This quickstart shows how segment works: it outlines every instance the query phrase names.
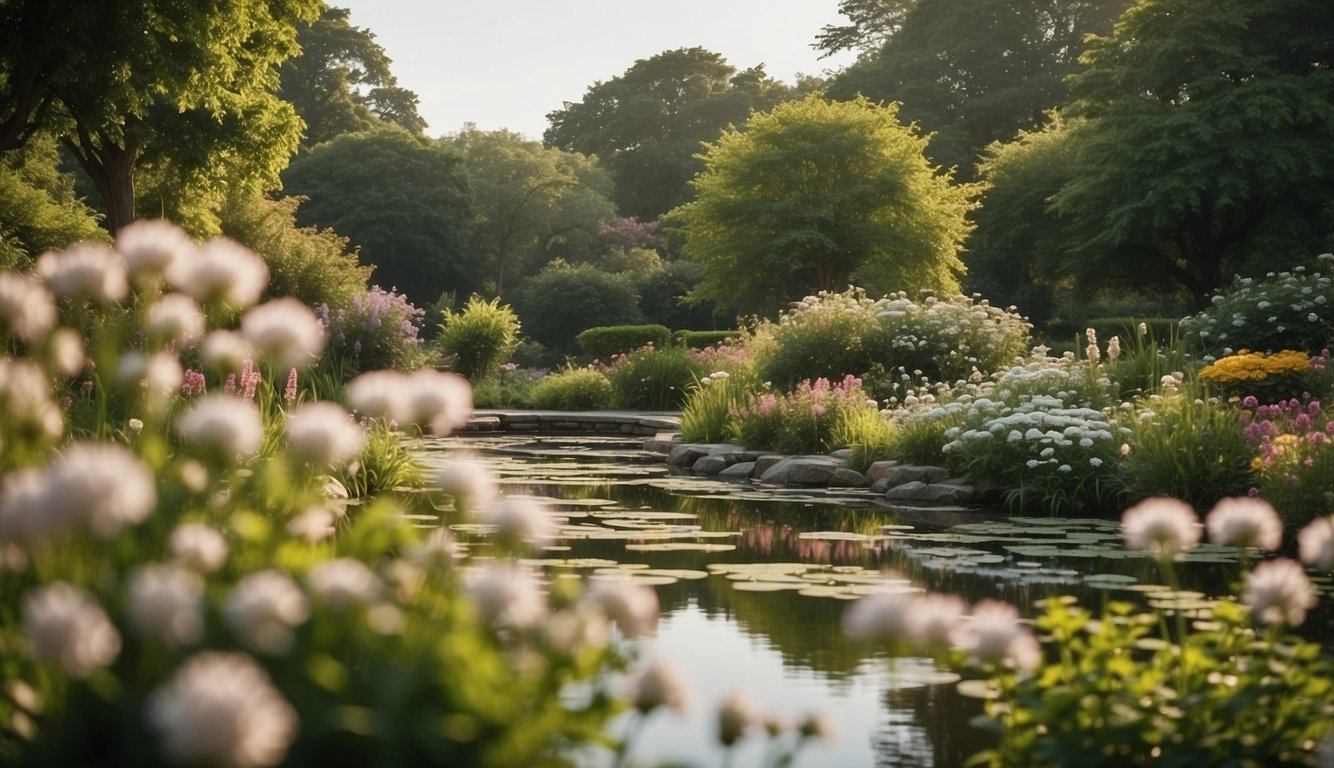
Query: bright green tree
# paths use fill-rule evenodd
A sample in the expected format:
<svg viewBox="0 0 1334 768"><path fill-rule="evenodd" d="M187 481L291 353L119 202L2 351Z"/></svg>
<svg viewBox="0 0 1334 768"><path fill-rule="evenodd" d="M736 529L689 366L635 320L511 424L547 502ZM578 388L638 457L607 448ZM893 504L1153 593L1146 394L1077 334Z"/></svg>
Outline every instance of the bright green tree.
<svg viewBox="0 0 1334 768"><path fill-rule="evenodd" d="M1106 32L1131 0L915 0L893 3L877 0L882 12L851 26L868 25L867 34L885 41L833 79L827 91L832 98L847 98L860 94L877 101L900 101L900 116L932 134L927 155L945 167L957 167L960 178L970 179L980 151L993 140L1007 140L1021 129L1030 130L1042 125L1045 113L1068 100L1064 78L1078 70L1085 35ZM889 18L896 21L891 33L875 33Z"/></svg>
<svg viewBox="0 0 1334 768"><path fill-rule="evenodd" d="M109 236L99 225L93 213L77 195L71 177L60 172L57 144L48 132L31 138L18 150L0 155L0 268L28 267L44 251L62 249L79 240L110 240Z"/></svg>
<svg viewBox="0 0 1334 768"><path fill-rule="evenodd" d="M1072 81L1073 113L1084 120L1073 128L1074 176L1054 198L1057 209L1073 221L1071 251L1081 255L1072 265L1078 273L1182 287L1199 303L1226 281L1260 236L1277 228L1295 234L1294 220L1317 221L1334 199L1334 51L1329 33L1334 29L1334 5L1324 0L1276 0L1260 3L1237 0L1141 0L1118 21L1114 35L1093 40L1085 58L1089 68ZM1308 232L1305 243L1288 238L1288 248L1310 255L1330 233ZM1289 254L1266 253L1271 265L1281 264Z"/></svg>
<svg viewBox="0 0 1334 768"><path fill-rule="evenodd" d="M791 89L769 77L760 66L738 72L719 55L699 47L667 51L635 62L626 72L607 81L592 84L580 102L568 103L547 115L550 125L543 138L549 146L599 156L617 183L614 198L620 215L652 220L690 198L689 180L701 169L696 156L701 142L715 140L726 127L744 122L752 110L765 110L791 95Z"/></svg>
<svg viewBox="0 0 1334 768"><path fill-rule="evenodd" d="M282 177L288 194L309 198L297 211L297 225L332 229L359 247L362 262L376 265L373 282L407 295L416 306L429 306L446 290L462 296L474 291L481 281L480 265L470 250L468 241L472 212L462 158L442 145L393 127L375 131L340 136L300 155Z"/></svg>
<svg viewBox="0 0 1334 768"><path fill-rule="evenodd" d="M772 314L800 296L819 290L843 290L851 281L875 293L899 290L954 292L963 269L958 254L969 227L966 219L971 188L953 184L949 174L937 171L922 155L926 140L898 121L894 106L878 106L868 101L832 102L814 95L753 116L744 130L729 130L701 155L706 169L693 183L698 198L674 211L671 218L685 231L684 255L705 265L702 280L691 297L729 304L745 312Z"/></svg>
<svg viewBox="0 0 1334 768"><path fill-rule="evenodd" d="M412 133L422 133L426 124L417 111L418 97L400 86L391 71L391 61L370 31L350 24L348 9L325 6L316 21L297 30L301 53L282 65L280 97L292 104L306 124L301 146L309 147L343 134L369 130L381 120L396 124Z"/></svg>
<svg viewBox="0 0 1334 768"><path fill-rule="evenodd" d="M608 196L612 186L610 178L593 160L581 154L548 147L506 130L487 132L470 127L444 141L462 154L474 201L475 218L472 229L472 242L475 254L482 261L498 295L503 295L508 284L550 261L552 249L575 240L589 242L597 236L600 223L614 217L614 208Z"/></svg>
<svg viewBox="0 0 1334 768"><path fill-rule="evenodd" d="M278 173L295 149L301 124L291 106L276 97L279 64L297 52L296 24L316 16L320 0L132 0L110 3L99 0L11 0L0 5L0 28L7 30L0 45L0 102L5 134L20 138L35 125L51 125L96 187L108 230L115 231L135 217L135 173L142 170L183 198L186 191L204 195L219 188L221 178L234 185L276 186Z"/></svg>

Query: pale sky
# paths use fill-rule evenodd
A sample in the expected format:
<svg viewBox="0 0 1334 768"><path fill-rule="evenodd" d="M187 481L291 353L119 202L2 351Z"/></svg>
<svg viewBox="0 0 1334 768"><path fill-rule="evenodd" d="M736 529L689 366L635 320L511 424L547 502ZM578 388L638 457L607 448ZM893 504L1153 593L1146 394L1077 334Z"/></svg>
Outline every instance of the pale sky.
<svg viewBox="0 0 1334 768"><path fill-rule="evenodd" d="M618 76L635 62L666 50L698 46L721 54L732 67L742 69L762 63L771 77L791 83L797 73L818 74L851 62L848 54L821 60L810 46L823 25L847 22L837 12L837 0L458 0L329 0L329 5L350 8L350 22L373 33L390 58L399 83L420 96L419 112L428 122L431 137L459 131L467 121L486 131L506 128L539 140L547 125L546 114L581 99L591 84Z"/></svg>

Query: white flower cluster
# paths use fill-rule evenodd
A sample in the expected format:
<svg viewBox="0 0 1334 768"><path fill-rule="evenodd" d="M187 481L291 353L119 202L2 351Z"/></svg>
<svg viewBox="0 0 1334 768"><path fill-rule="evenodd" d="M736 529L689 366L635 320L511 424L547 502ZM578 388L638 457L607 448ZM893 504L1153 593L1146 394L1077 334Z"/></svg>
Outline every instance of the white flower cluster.
<svg viewBox="0 0 1334 768"><path fill-rule="evenodd" d="M1261 278L1239 277L1225 290L1212 297L1211 305L1200 313L1183 319L1180 325L1182 338L1202 351L1207 360L1245 348L1255 350L1303 349L1311 353L1323 348L1334 334L1334 280L1329 276L1330 262L1323 253L1317 260L1317 269L1297 267L1290 271L1268 274Z"/></svg>
<svg viewBox="0 0 1334 768"><path fill-rule="evenodd" d="M430 428L434 434L444 436L466 423L472 412L472 399L471 388L467 380L456 374L440 372L432 369L421 369L407 374L386 370L374 371L360 375L347 384L346 392L349 403L361 415L383 419L392 426L415 424Z"/></svg>
<svg viewBox="0 0 1334 768"><path fill-rule="evenodd" d="M10 541L30 549L44 548L55 536L71 531L87 531L101 538L112 538L125 526L143 522L157 505L156 484L151 470L126 448L111 443L74 443L44 468L32 468L8 474L0 494L0 541Z"/></svg>

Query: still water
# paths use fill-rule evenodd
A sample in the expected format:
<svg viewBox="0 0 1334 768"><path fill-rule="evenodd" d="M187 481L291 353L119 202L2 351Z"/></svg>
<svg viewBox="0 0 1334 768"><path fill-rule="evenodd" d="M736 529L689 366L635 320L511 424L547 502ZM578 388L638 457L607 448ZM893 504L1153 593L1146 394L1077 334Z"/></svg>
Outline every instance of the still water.
<svg viewBox="0 0 1334 768"><path fill-rule="evenodd" d="M641 664L659 655L670 657L690 676L696 702L689 715L655 712L632 742L631 764L721 766L725 755L716 742L715 705L734 688L746 689L767 712L796 720L812 710L826 713L840 730L835 742L807 745L792 764L801 768L895 766L954 768L990 741L968 721L981 712L981 703L958 693L955 678L926 659L897 659L892 676L885 656L845 639L839 621L848 604L888 572L926 589L961 594L970 602L989 597L1008 600L1031 612L1033 602L1051 594L1074 594L1089 605L1153 577L1150 563L1121 549L1115 521L997 518L949 528L907 523L873 505L870 495L857 490L772 489L671 474L656 455L642 453L638 438L497 436L429 440L420 454L427 464L442 462L458 449L478 452L493 460L506 492L548 497L565 520L562 538L539 558L549 578L596 578L604 574L630 577L657 588L663 612L658 634L638 647ZM739 743L727 763L735 768L768 765L767 740L753 736ZM1227 553L1205 547L1195 553L1194 580L1207 582L1231 562ZM590 766L610 763L604 755L587 757Z"/></svg>

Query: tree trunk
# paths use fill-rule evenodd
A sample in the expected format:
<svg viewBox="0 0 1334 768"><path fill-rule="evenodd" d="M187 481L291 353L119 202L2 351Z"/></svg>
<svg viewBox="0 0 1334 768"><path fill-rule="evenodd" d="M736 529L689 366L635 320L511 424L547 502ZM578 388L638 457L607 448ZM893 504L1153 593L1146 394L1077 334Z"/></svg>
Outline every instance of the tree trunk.
<svg viewBox="0 0 1334 768"><path fill-rule="evenodd" d="M134 183L133 174L137 156L138 140L127 125L123 145L102 137L99 143L80 125L77 145L68 136L63 141L93 182L98 193L104 218L101 224L113 235L135 219Z"/></svg>

